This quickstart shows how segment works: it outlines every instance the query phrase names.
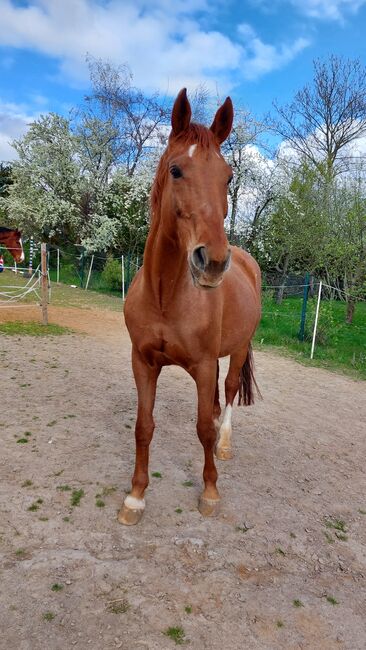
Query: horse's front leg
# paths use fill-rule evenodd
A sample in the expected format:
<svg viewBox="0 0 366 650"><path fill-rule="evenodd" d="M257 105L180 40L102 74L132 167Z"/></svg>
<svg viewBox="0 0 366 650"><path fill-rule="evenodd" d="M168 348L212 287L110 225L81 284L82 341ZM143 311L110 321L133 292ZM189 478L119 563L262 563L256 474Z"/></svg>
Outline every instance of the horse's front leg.
<svg viewBox="0 0 366 650"><path fill-rule="evenodd" d="M149 446L152 439L154 428L153 411L155 399L157 381L161 368L149 366L141 357L138 351L133 348L132 355L132 364L138 395L138 407L136 424L135 428L136 448L136 457L134 474L132 480L132 487L131 492L125 499L122 507L118 514L118 521L123 524L132 525L138 523L142 516L145 506L144 494L149 482L148 472L149 452Z"/></svg>
<svg viewBox="0 0 366 650"><path fill-rule="evenodd" d="M220 497L216 486L217 478L217 472L214 461L214 451L216 439L216 432L213 415L217 374L217 360L201 362L192 373L197 385L198 403L197 433L204 450L204 463L203 476L205 487L199 501L199 509L202 515L209 516L216 514L218 512Z"/></svg>

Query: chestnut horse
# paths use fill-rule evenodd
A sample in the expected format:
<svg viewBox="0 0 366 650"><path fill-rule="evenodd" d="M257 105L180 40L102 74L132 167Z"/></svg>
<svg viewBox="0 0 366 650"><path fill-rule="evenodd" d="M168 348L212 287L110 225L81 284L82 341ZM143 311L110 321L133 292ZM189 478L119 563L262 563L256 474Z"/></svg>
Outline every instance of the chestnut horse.
<svg viewBox="0 0 366 650"><path fill-rule="evenodd" d="M4 244L11 254L14 260L18 263L22 262L25 258L22 243L22 238L21 233L18 229L13 230L5 227L0 227L0 244Z"/></svg>
<svg viewBox="0 0 366 650"><path fill-rule="evenodd" d="M220 496L216 487L217 477L214 456L222 460L231 458L231 415L234 398L239 389L239 403L250 404L253 400L254 381L250 343L260 318L260 269L248 252L229 246L223 223L227 213L227 187L233 173L220 152L220 146L230 134L233 118L233 106L230 98L219 108L210 129L191 122L191 108L184 88L176 98L172 112L172 128L167 147L160 161L152 190L151 203L151 223L144 254L144 263L130 287L125 305L125 320L132 342L132 363L138 396L138 410L135 430L136 444L136 461L131 493L126 497L118 516L120 523L131 525L139 521L145 508L144 493L148 483L149 448L154 428L153 411L158 377L163 366L173 364L183 367L196 382L198 397L197 433L204 450L204 490L199 502L199 511L206 516L217 513ZM222 424L219 426L220 408L218 390L218 359L230 355L230 364L225 383L226 406Z"/></svg>

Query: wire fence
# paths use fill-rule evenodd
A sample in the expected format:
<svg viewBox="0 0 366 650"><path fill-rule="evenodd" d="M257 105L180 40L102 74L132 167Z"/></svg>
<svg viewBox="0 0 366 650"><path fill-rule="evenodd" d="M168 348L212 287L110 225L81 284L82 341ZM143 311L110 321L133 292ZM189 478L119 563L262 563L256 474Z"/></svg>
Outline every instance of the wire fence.
<svg viewBox="0 0 366 650"><path fill-rule="evenodd" d="M343 355L348 355L352 365L366 374L366 294L356 295L347 291L344 286L335 286L327 281L307 275L291 275L282 283L276 282L276 278L266 277L262 287L262 319L256 336L257 341L276 346L292 347L299 355L321 357ZM47 256L50 286L54 283L117 296L123 301L134 276L142 264L142 257L131 252L113 256L98 252L89 254L76 245L72 248L49 246ZM9 268L17 271L14 277L23 274L23 280L5 281L5 273L0 275L0 307L24 304L34 301L40 301L40 278L38 265L40 261L40 246L35 246L33 260L36 270L30 274L30 268L16 269L11 256L7 258L6 272L10 273ZM346 322L347 302L351 299L357 302L351 325ZM25 245L26 261L30 256Z"/></svg>

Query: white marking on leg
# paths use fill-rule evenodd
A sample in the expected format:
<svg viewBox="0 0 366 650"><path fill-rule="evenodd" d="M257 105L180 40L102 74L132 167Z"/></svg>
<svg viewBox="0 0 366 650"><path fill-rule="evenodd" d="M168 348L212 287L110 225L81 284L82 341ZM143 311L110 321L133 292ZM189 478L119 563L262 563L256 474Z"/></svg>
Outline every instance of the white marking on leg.
<svg viewBox="0 0 366 650"><path fill-rule="evenodd" d="M124 503L124 505L128 508L134 510L144 510L145 508L145 500L143 499L139 499L130 495L129 495L125 498Z"/></svg>
<svg viewBox="0 0 366 650"><path fill-rule="evenodd" d="M193 144L189 147L188 151L188 155L191 159L192 158L197 146L197 144Z"/></svg>
<svg viewBox="0 0 366 650"><path fill-rule="evenodd" d="M223 421L220 428L219 435L219 440L217 446L220 448L231 449L232 423L231 425L232 412L232 408L231 404L228 404L225 409Z"/></svg>

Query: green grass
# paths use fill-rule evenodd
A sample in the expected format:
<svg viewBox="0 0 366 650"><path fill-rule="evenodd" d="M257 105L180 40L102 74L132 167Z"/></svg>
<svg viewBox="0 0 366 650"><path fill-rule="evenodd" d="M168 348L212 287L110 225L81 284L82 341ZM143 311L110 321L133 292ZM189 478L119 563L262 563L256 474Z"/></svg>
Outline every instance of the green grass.
<svg viewBox="0 0 366 650"><path fill-rule="evenodd" d="M42 616L42 618L46 621L52 621L55 617L56 616L53 612L49 611L46 611Z"/></svg>
<svg viewBox="0 0 366 650"><path fill-rule="evenodd" d="M301 600L297 599L293 600L293 606L297 608L303 607L304 606Z"/></svg>
<svg viewBox="0 0 366 650"><path fill-rule="evenodd" d="M70 329L62 326L51 324L47 325L37 322L31 322L14 321L0 324L0 334L21 336L25 335L30 336L57 336L71 333Z"/></svg>
<svg viewBox="0 0 366 650"><path fill-rule="evenodd" d="M95 503L96 507L102 508L105 507L105 503L102 499L98 498L97 498Z"/></svg>
<svg viewBox="0 0 366 650"><path fill-rule="evenodd" d="M51 590L55 592L57 592L61 591L64 587L62 584L58 583L54 583L51 587Z"/></svg>
<svg viewBox="0 0 366 650"><path fill-rule="evenodd" d="M73 490L70 501L71 506L79 506L80 504L81 498L84 497L85 494L83 489L78 489L80 490Z"/></svg>
<svg viewBox="0 0 366 650"><path fill-rule="evenodd" d="M162 478L162 474L160 472L156 471L154 472L152 472L152 477L158 478Z"/></svg>
<svg viewBox="0 0 366 650"><path fill-rule="evenodd" d="M191 480L187 480L182 483L182 485L185 487L191 487L193 486L193 482Z"/></svg>
<svg viewBox="0 0 366 650"><path fill-rule="evenodd" d="M172 627L166 628L168 629L164 631L164 635L168 637L174 641L176 645L181 645L184 643L185 639L185 633L182 627L180 626L176 626L178 627Z"/></svg>
<svg viewBox="0 0 366 650"><path fill-rule="evenodd" d="M338 605L339 603L333 596L327 595L326 598L327 602L328 602L333 605Z"/></svg>
<svg viewBox="0 0 366 650"><path fill-rule="evenodd" d="M346 306L344 302L322 300L320 310L319 327L322 338L322 343L315 346L314 359L310 361L312 323L315 306L315 299L309 299L308 304L306 327L307 339L303 342L299 341L298 336L300 322L302 299L298 297L285 298L281 305L277 305L267 291L262 300L262 319L255 336L254 342L257 349L271 348L294 358L301 363L326 368L333 371L341 371L358 379L366 379L366 303L357 304L352 325L346 325L345 320Z"/></svg>

